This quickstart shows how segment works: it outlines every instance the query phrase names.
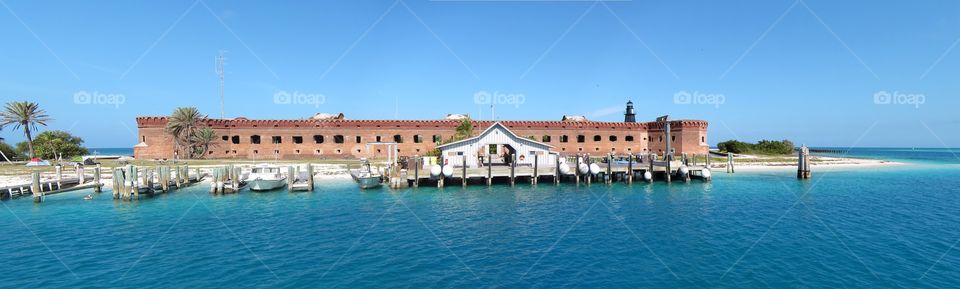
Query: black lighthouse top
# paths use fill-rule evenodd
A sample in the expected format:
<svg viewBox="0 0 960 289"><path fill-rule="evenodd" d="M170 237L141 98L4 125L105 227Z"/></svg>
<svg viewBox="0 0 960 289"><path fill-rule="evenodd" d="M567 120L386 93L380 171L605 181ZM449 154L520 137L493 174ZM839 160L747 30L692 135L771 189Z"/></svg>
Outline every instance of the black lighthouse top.
<svg viewBox="0 0 960 289"><path fill-rule="evenodd" d="M636 116L632 101L628 101L626 107L624 122L628 122L631 123L636 122L636 120L635 116Z"/></svg>

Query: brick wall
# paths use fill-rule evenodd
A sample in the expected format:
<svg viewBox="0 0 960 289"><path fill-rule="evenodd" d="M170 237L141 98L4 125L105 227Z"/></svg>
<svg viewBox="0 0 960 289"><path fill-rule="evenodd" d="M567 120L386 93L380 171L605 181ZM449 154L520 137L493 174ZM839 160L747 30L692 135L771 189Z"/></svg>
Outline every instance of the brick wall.
<svg viewBox="0 0 960 289"><path fill-rule="evenodd" d="M422 155L435 148L434 135L445 141L454 134L459 121L443 120L250 120L241 119L229 120L211 119L205 121L205 126L213 128L217 135L217 140L208 152L208 158L223 159L313 159L328 158L337 159L387 156L386 146L366 146L370 142L395 142L395 137L399 137L399 155ZM662 129L655 123L531 121L501 121L512 131L521 137L530 137L553 146L553 151L563 154L587 153L599 155L611 152L619 154L656 152L662 156ZM174 145L172 139L164 130L166 117L137 117L140 143L133 149L137 159L169 159L173 157ZM677 154L684 152L702 154L707 152L706 135L706 121L673 121L671 129ZM474 132L478 133L494 123L490 121L474 121ZM260 143L255 145L252 141L251 136L260 136ZM274 137L279 137L280 143L274 144Z"/></svg>

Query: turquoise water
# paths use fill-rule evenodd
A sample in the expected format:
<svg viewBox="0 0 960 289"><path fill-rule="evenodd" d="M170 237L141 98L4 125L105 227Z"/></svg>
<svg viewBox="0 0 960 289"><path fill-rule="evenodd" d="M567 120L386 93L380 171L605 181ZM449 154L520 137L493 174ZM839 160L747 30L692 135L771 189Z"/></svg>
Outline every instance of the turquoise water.
<svg viewBox="0 0 960 289"><path fill-rule="evenodd" d="M88 150L90 155L110 155L129 156L133 156L134 153L132 148L89 148Z"/></svg>
<svg viewBox="0 0 960 289"><path fill-rule="evenodd" d="M573 185L504 186L391 191L387 189L359 192L350 181L322 182L314 193L248 193L211 197L202 186L135 202L113 201L107 192L84 202L85 191L52 196L38 206L26 198L1 202L0 219L6 221L0 240L0 266L9 270L0 276L0 288L81 287L91 288L316 287L362 288L367 287L450 288L473 287L539 288L652 287L955 287L960 279L960 248L952 248L960 238L960 167L952 156L905 166L857 171L815 171L813 180L797 181L794 172L716 174L713 183L644 184L580 187Z"/></svg>

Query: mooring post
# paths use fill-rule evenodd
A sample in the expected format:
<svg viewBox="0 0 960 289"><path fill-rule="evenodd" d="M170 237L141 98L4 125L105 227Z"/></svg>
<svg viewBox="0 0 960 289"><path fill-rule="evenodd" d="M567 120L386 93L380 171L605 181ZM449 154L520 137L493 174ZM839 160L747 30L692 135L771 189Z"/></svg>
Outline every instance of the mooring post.
<svg viewBox="0 0 960 289"><path fill-rule="evenodd" d="M627 178L626 180L628 184L632 184L633 180L634 172L633 170L634 154L631 153L627 156L629 157L628 162L628 167Z"/></svg>
<svg viewBox="0 0 960 289"><path fill-rule="evenodd" d="M555 156L555 162L556 166L555 167L555 174L554 181L555 185L558 185L560 180L561 175L560 164L560 155L558 154L556 155Z"/></svg>
<svg viewBox="0 0 960 289"><path fill-rule="evenodd" d="M39 203L43 201L43 196L42 187L40 181L40 172L31 172L31 191L33 196L33 200L35 203Z"/></svg>
<svg viewBox="0 0 960 289"><path fill-rule="evenodd" d="M669 151L665 154L664 158L666 162L666 169L665 167L666 175L665 173L666 178L665 179L668 184L672 181L672 171L671 164L673 156L673 151Z"/></svg>
<svg viewBox="0 0 960 289"><path fill-rule="evenodd" d="M419 169L421 165L422 160L419 155L415 155L414 158L414 177L413 186L414 188L418 188L419 184Z"/></svg>
<svg viewBox="0 0 960 289"><path fill-rule="evenodd" d="M653 180L655 171L654 170L654 162L656 159L656 154L652 153L648 156L649 167L648 171L650 172L651 176L650 181L652 181Z"/></svg>
<svg viewBox="0 0 960 289"><path fill-rule="evenodd" d="M580 167L581 157L579 153L577 155L576 153L575 161L576 165L574 169L575 173L576 183L579 187L580 181L580 175L581 175L580 171Z"/></svg>
<svg viewBox="0 0 960 289"><path fill-rule="evenodd" d="M101 165L99 164L98 163L94 169L94 180L95 184L94 185L94 191L97 193L101 193L102 191L101 176Z"/></svg>
<svg viewBox="0 0 960 289"><path fill-rule="evenodd" d="M606 184L611 184L613 179L612 168L613 155L612 153L608 153L607 158L607 170L606 174L605 179Z"/></svg>
<svg viewBox="0 0 960 289"><path fill-rule="evenodd" d="M516 162L517 158L515 153L513 154L511 154L511 158L510 175L510 182L511 186L515 185L515 172Z"/></svg>
<svg viewBox="0 0 960 289"><path fill-rule="evenodd" d="M462 187L466 187L467 183L467 179L466 170L467 166L466 155L463 155L462 158L462 175L461 173L462 179Z"/></svg>
<svg viewBox="0 0 960 289"><path fill-rule="evenodd" d="M538 176L539 178L538 170L539 160L539 156L538 154L534 154L534 158L533 175L532 184L536 185L538 182Z"/></svg>
<svg viewBox="0 0 960 289"><path fill-rule="evenodd" d="M313 191L314 189L314 172L312 164L308 163L306 169L307 167L308 179L308 186L310 191Z"/></svg>
<svg viewBox="0 0 960 289"><path fill-rule="evenodd" d="M798 171L797 175L798 179L810 179L811 175L809 160L809 149L804 145L802 145L798 152Z"/></svg>
<svg viewBox="0 0 960 289"><path fill-rule="evenodd" d="M593 173L591 170L591 161L592 161L589 154L585 154L585 163L587 167L586 182L588 186L591 185L592 181Z"/></svg>
<svg viewBox="0 0 960 289"><path fill-rule="evenodd" d="M734 161L733 154L729 152L727 154L727 173L735 173L734 166Z"/></svg>
<svg viewBox="0 0 960 289"><path fill-rule="evenodd" d="M487 184L488 186L492 185L492 155L489 155L488 153L487 160L487 165L488 171L487 180Z"/></svg>

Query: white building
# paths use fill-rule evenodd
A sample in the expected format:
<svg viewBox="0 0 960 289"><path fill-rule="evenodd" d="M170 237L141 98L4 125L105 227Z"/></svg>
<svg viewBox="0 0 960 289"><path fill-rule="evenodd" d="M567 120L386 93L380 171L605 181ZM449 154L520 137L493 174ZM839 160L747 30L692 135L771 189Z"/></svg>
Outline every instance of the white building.
<svg viewBox="0 0 960 289"><path fill-rule="evenodd" d="M475 168L486 165L488 156L490 156L492 165L509 165L510 161L515 154L518 166L532 166L535 159L539 161L539 166L554 166L558 155L550 151L553 146L530 139L518 136L498 121L486 129L477 136L462 140L438 146L445 163L458 167L463 166L465 160L468 168Z"/></svg>

